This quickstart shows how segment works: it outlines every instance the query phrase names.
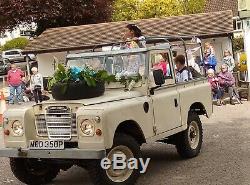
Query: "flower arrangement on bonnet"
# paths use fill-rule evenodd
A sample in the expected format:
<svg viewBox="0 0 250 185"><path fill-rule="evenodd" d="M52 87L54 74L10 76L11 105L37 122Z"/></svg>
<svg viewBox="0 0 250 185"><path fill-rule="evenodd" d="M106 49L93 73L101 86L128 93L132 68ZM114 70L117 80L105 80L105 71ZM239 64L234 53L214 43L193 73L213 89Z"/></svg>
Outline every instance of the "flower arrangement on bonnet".
<svg viewBox="0 0 250 185"><path fill-rule="evenodd" d="M52 78L49 79L48 86L49 90L51 90L53 97L58 100L75 99L90 98L100 96L104 93L105 89L105 83L115 82L119 82L127 87L128 86L137 82L142 79L140 75L134 76L121 76L109 75L106 70L99 70L97 71L88 67L83 68L75 67L66 68L62 64L58 64L57 69L54 74Z"/></svg>

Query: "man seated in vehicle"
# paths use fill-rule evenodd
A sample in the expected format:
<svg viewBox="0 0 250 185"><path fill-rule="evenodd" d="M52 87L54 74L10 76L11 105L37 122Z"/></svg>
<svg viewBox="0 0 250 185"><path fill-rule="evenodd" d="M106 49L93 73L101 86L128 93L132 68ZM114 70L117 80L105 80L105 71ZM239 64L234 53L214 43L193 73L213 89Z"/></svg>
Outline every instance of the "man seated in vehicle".
<svg viewBox="0 0 250 185"><path fill-rule="evenodd" d="M192 79L192 75L188 68L185 65L185 59L184 55L179 55L175 57L174 62L175 60L176 70L176 82L178 83L182 82L186 82Z"/></svg>

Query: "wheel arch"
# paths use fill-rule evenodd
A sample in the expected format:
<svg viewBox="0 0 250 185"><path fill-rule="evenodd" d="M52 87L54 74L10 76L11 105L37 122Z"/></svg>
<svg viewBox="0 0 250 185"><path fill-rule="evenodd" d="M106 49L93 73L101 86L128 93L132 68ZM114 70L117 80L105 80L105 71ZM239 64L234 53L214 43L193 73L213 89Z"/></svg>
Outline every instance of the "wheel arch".
<svg viewBox="0 0 250 185"><path fill-rule="evenodd" d="M193 103L190 107L189 111L197 113L199 115L206 115L207 118L208 116L205 106L204 107L203 103L199 102L194 102L196 103Z"/></svg>
<svg viewBox="0 0 250 185"><path fill-rule="evenodd" d="M146 143L146 141L145 137L141 128L137 122L133 120L127 120L122 122L121 122L116 129L115 134L118 133L124 133L129 135L135 138L140 145L143 145L141 144Z"/></svg>

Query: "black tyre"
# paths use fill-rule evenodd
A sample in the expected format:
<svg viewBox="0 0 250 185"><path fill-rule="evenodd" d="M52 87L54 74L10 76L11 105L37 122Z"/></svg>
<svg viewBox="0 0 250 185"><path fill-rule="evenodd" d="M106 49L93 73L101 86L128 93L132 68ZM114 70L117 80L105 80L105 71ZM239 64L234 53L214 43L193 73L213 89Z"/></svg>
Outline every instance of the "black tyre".
<svg viewBox="0 0 250 185"><path fill-rule="evenodd" d="M32 159L14 158L10 158L10 163L11 169L16 178L22 182L29 185L40 185L48 183L52 181L58 174L60 170L60 169L55 166L50 165L42 161L40 161L36 159Z"/></svg>
<svg viewBox="0 0 250 185"><path fill-rule="evenodd" d="M94 184L97 185L134 185L139 177L141 166L137 166L140 168L131 170L127 168L123 170L114 170L112 167L107 170L102 169L99 160L98 160L94 162L88 167L88 170L92 179ZM110 150L107 151L107 158L112 159L114 154L121 153L125 155L127 160L131 158L136 158L137 160L142 157L140 146L136 140L132 137L130 135L122 134L117 134L115 137L114 141L113 146Z"/></svg>
<svg viewBox="0 0 250 185"><path fill-rule="evenodd" d="M198 115L194 112L189 112L188 121L188 126L187 130L184 131L177 135L177 139L176 144L177 151L181 157L186 158L192 158L197 156L200 152L202 144L203 136L202 124Z"/></svg>

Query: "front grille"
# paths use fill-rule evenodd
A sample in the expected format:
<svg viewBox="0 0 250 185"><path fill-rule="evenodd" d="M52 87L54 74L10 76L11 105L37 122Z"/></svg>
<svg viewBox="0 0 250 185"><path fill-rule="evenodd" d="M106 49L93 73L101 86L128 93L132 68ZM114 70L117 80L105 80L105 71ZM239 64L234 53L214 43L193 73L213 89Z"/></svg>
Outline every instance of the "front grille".
<svg viewBox="0 0 250 185"><path fill-rule="evenodd" d="M77 136L76 115L75 113L71 113L71 109L65 106L50 106L52 107L48 107L45 114L42 114L36 115L35 122L38 137L39 136L44 137L48 137L49 139L60 140L70 140L72 136Z"/></svg>

